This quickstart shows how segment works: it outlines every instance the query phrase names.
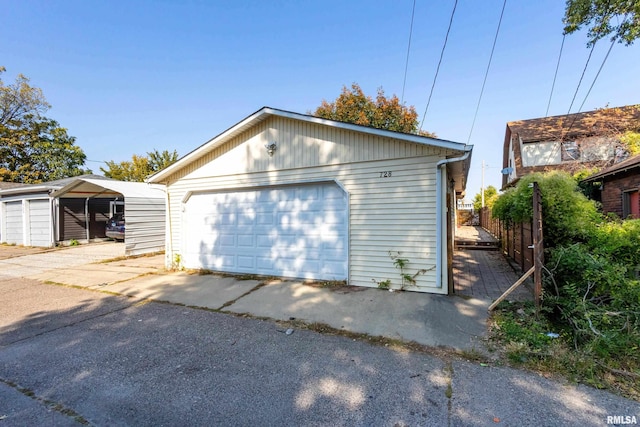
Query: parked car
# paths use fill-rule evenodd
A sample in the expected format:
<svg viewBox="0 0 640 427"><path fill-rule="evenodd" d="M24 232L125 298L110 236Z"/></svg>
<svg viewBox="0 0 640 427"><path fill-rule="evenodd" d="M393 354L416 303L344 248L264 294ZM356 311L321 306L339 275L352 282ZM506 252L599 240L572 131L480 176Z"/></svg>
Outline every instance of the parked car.
<svg viewBox="0 0 640 427"><path fill-rule="evenodd" d="M106 225L106 229L105 233L107 237L117 240L125 240L125 219L123 214L116 214L107 221Z"/></svg>

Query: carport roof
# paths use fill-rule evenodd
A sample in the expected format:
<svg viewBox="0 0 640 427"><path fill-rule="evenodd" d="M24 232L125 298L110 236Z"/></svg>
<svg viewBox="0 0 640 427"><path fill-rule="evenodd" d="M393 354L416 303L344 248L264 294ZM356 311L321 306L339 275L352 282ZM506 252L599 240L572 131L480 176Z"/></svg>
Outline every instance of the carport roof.
<svg viewBox="0 0 640 427"><path fill-rule="evenodd" d="M127 182L121 181L78 177L78 178L52 193L53 197L81 198L94 197L97 195L121 195L125 197L164 198L165 194L161 185L136 182Z"/></svg>
<svg viewBox="0 0 640 427"><path fill-rule="evenodd" d="M1 183L6 185L0 186L0 197L3 196L24 194L43 193L47 194L64 187L64 186L79 179L112 180L102 176L91 174L81 175L81 176L65 178L57 180L36 184L12 183Z"/></svg>

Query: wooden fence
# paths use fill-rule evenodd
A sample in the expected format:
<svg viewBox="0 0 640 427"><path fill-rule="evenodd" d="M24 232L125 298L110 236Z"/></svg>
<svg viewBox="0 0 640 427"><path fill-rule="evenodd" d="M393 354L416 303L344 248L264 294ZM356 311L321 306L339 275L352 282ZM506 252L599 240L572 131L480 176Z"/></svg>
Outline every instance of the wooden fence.
<svg viewBox="0 0 640 427"><path fill-rule="evenodd" d="M529 223L511 224L492 217L491 208L485 207L480 210L479 217L481 226L500 240L501 247L502 251L515 261L520 267L522 272L526 272L534 265L533 236L533 224Z"/></svg>

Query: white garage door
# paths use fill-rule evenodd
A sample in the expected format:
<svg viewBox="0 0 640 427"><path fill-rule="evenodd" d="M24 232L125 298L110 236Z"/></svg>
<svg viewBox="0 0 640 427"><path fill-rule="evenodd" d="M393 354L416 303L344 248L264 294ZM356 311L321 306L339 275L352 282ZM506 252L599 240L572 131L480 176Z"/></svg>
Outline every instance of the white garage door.
<svg viewBox="0 0 640 427"><path fill-rule="evenodd" d="M328 280L347 280L347 238L348 220L347 195L335 182L309 185L285 186L247 191L204 193L192 195L185 204L183 214L183 229L185 233L183 243L183 261L186 268L201 268L221 271Z"/></svg>
<svg viewBox="0 0 640 427"><path fill-rule="evenodd" d="M51 246L50 232L51 232L49 208L49 200L31 200L29 203L29 221L30 243L31 246Z"/></svg>
<svg viewBox="0 0 640 427"><path fill-rule="evenodd" d="M23 220L22 201L5 202L5 232L6 234L3 239L6 243L15 244L24 244L23 237Z"/></svg>

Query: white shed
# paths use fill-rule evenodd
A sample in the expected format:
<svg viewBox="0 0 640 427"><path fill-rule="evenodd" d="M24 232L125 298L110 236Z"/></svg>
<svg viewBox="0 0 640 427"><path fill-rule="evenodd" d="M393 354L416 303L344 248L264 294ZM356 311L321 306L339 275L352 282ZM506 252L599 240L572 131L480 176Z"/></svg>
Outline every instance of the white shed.
<svg viewBox="0 0 640 427"><path fill-rule="evenodd" d="M370 128L264 107L151 177L148 182L167 185L167 224L166 261L168 265L177 262L188 268L321 280L344 280L353 285L374 287L389 281L392 287L403 284L401 273L411 278L403 280L407 290L446 294L450 289L448 251L451 247L455 200L464 194L472 147L461 143ZM407 260L401 272L393 257Z"/></svg>

